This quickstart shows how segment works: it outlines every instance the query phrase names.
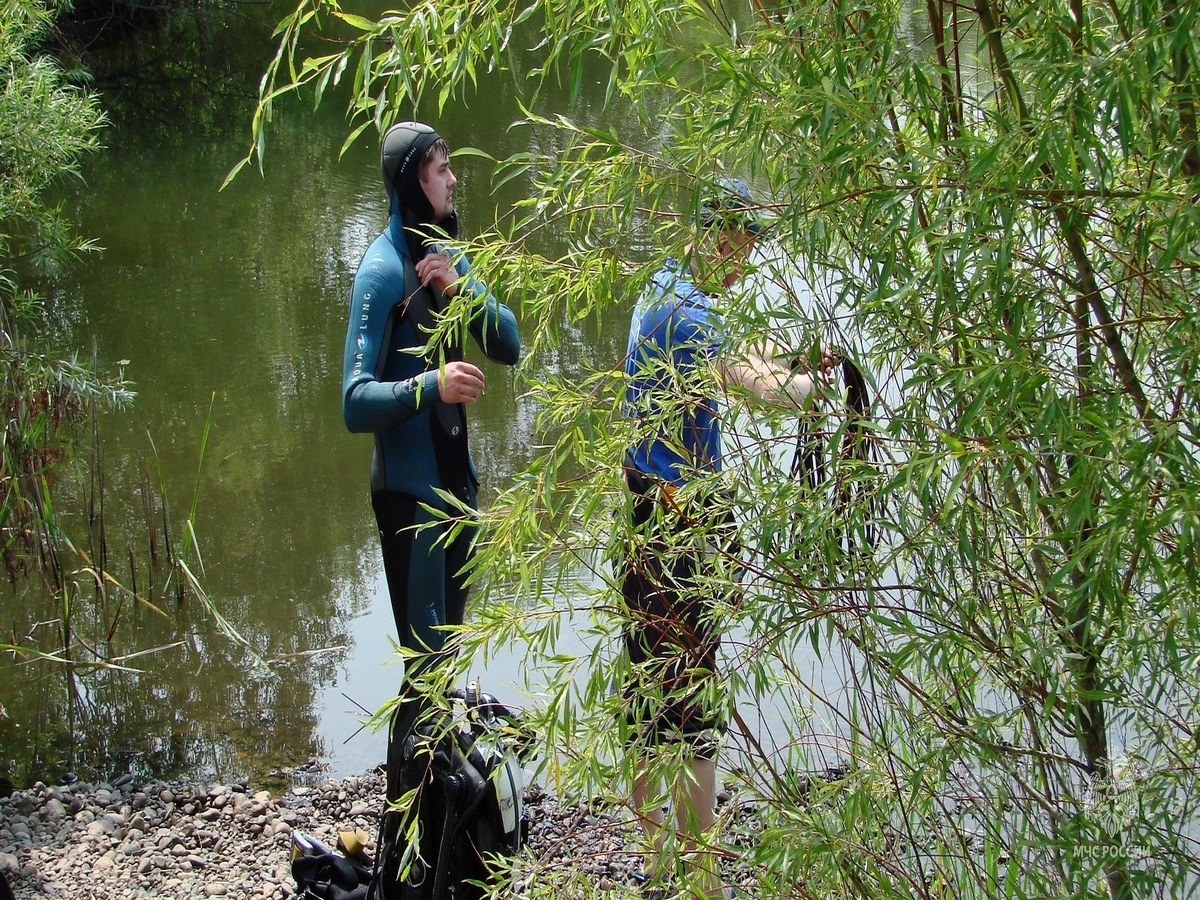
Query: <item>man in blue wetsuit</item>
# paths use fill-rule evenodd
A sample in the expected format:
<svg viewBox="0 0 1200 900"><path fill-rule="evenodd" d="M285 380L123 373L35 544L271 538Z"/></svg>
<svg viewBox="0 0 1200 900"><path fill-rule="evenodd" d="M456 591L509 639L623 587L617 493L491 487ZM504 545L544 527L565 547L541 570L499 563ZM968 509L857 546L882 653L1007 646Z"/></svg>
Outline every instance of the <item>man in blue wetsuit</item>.
<svg viewBox="0 0 1200 900"><path fill-rule="evenodd" d="M465 254L443 250L443 242L457 238L459 228L452 195L456 182L445 141L429 125L402 121L385 133L381 153L382 174L391 205L387 228L368 248L353 283L344 359L343 412L349 430L376 435L370 485L391 602L401 645L420 655L406 662L405 683L439 659L447 636L440 626L462 624L467 600L466 573L475 532L469 525L449 537L450 525L426 507L453 515L455 504L439 492L470 508L476 504L478 483L468 447L465 407L484 393L485 375L479 367L463 359L461 339L468 332L491 361L511 366L518 362L520 343L514 314L473 277ZM435 324L450 306L464 312L447 340L423 352ZM412 721L408 719L389 744L389 770L395 748Z"/></svg>
<svg viewBox="0 0 1200 900"><path fill-rule="evenodd" d="M666 743L682 743L690 771L679 775L670 791L678 832L685 842L685 862L696 879L693 887L714 898L725 898L715 854L706 849L705 835L715 824L717 748L723 724L714 675L720 635L713 615L715 592L735 589L716 576L715 559L735 556L731 512L707 482L722 469L720 392L733 385L765 400L797 406L807 403L817 384L807 367L788 364L789 355L764 339L760 351L731 345L714 298L740 280L752 244L763 228L746 183L725 178L701 205L695 242L686 249L682 262L670 258L652 278L634 307L625 364L625 413L638 421L639 440L628 450L623 468L631 496L633 539L618 569L628 621L624 640L631 670L624 694L637 770L630 802L654 851L644 871L647 897L663 895L656 870L667 838L660 788L644 758L652 747ZM828 373L834 361L823 347L817 370Z"/></svg>

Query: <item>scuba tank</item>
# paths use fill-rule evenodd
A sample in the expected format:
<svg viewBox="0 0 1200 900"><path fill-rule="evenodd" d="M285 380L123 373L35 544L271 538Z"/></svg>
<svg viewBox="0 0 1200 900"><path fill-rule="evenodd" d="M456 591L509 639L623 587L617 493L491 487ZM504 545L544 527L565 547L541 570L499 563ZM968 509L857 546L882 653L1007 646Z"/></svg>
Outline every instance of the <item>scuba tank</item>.
<svg viewBox="0 0 1200 900"><path fill-rule="evenodd" d="M523 751L519 717L490 694L481 692L478 682L470 682L461 697L467 709L468 721L473 723L475 745L480 751L490 782L491 792L484 802L489 805L501 826L500 837L505 847L514 853L526 841L530 817L524 807L524 788L522 766Z"/></svg>

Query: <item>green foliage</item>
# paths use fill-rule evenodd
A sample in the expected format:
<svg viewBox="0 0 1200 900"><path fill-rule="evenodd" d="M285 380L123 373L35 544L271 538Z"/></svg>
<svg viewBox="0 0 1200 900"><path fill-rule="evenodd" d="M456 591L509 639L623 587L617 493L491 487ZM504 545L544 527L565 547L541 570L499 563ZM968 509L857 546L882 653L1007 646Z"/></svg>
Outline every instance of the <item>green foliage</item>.
<svg viewBox="0 0 1200 900"><path fill-rule="evenodd" d="M0 148L0 374L0 407L5 413L5 442L0 464L0 535L3 539L3 556L10 575L23 565L22 557L55 532L47 501L45 475L60 453L55 439L59 430L82 419L94 405L122 405L132 396L123 380L104 383L75 354L66 358L43 348L40 320L41 298L20 288L17 267L26 272L61 262L92 244L73 235L60 210L48 203L47 192L63 174L75 174L81 155L96 148L103 116L94 97L68 84L54 61L36 52L53 15L45 5L21 0L5 0L0 11L0 116L4 133Z"/></svg>
<svg viewBox="0 0 1200 900"><path fill-rule="evenodd" d="M373 22L309 0L280 25L280 52L267 73L254 130L259 155L274 101L305 85L319 102L331 83L352 78L351 138L412 108L432 114L460 97L483 68L506 67L542 150L499 161L498 176L531 184L515 225L475 241L471 256L487 279L525 297L526 381L546 438L538 458L485 512L478 573L487 607L461 638L467 650L520 640L542 694L541 732L550 743L545 775L566 790L620 794L630 775L610 687L620 679L620 608L607 559L625 540L619 464L631 427L618 416L619 359L595 358L592 373L555 372L556 323L622 314L659 257L630 247L680 248L699 186L724 170L750 175L777 215L773 239L791 274L758 273L767 301L733 303L731 328L803 351L819 336L851 350L877 395L870 423L882 461L874 466L835 452L848 420L832 402L815 427L827 435L829 480L817 486L780 477L781 410L754 411L748 461L722 475L739 509L747 578L740 600L719 612L742 633L725 677L731 690L780 707L795 731L775 747L738 735L748 757L738 792L758 809L762 831L738 856L761 896L898 897L1194 896L1197 889L1195 774L1200 623L1195 611L1200 523L1197 229L1196 2L903 4L813 1L732 3L551 0L416 3ZM584 73L607 80L615 129L575 125L563 110L537 111L547 83L578 84ZM794 661L804 651L847 660L844 690L826 697ZM868 552L846 553L842 533L870 516L882 537ZM834 747L840 775L825 782L799 778L825 743ZM331 27L344 42L329 56L305 57L299 37ZM568 249L552 260L536 253L536 234L550 222L566 230Z"/></svg>
<svg viewBox="0 0 1200 900"><path fill-rule="evenodd" d="M36 262L57 261L89 245L72 236L58 209L47 203L47 189L65 174L77 174L80 156L97 148L104 117L95 97L67 83L55 61L36 50L53 16L44 4L25 0L4 0L0 13L0 113L4 138L0 146L0 257L5 261L3 276L5 310L11 307L13 295L9 266L16 260L27 256Z"/></svg>

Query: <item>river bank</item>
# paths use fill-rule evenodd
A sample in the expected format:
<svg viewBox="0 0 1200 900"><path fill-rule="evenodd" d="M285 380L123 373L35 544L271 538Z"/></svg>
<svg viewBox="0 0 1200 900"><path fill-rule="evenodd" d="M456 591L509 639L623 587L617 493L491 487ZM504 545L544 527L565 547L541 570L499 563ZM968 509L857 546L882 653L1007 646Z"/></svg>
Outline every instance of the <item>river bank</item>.
<svg viewBox="0 0 1200 900"><path fill-rule="evenodd" d="M286 900L296 894L290 871L291 835L297 830L334 846L338 832L360 827L373 838L383 802L384 780L380 770L358 776L291 788L277 796L240 785L188 786L163 782L138 783L128 775L112 784L37 785L0 800L0 868L17 898L52 897L62 900L133 900L137 898L191 898L226 897ZM531 815L529 849L538 863L565 876L583 875L593 887L630 897L638 895L633 876L640 869L633 827L619 812L593 810L585 803L563 802L535 786L526 791L526 807Z"/></svg>

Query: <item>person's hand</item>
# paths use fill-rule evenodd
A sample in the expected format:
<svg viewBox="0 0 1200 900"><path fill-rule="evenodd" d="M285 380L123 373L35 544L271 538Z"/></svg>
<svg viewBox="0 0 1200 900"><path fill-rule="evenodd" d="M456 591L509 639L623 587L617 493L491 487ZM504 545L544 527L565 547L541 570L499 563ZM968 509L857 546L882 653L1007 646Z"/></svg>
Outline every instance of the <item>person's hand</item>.
<svg viewBox="0 0 1200 900"><path fill-rule="evenodd" d="M818 371L824 380L828 381L832 371L840 362L840 360L834 351L829 345L822 343L820 350L821 354L818 364Z"/></svg>
<svg viewBox="0 0 1200 900"><path fill-rule="evenodd" d="M782 380L780 394L799 409L803 409L822 398L824 392L832 386L834 368L841 363L833 348L823 343L820 348L820 356L816 360L816 372L812 371L809 360L802 357L795 357L792 362L790 371Z"/></svg>
<svg viewBox="0 0 1200 900"><path fill-rule="evenodd" d="M798 405L797 396L803 394L806 400L831 388L833 384L833 370L841 362L835 350L827 344L822 343L817 357L815 374L811 366L815 354L808 357L797 356L792 359L791 364L792 377L784 388L784 393Z"/></svg>
<svg viewBox="0 0 1200 900"><path fill-rule="evenodd" d="M463 361L453 361L447 363L438 375L439 396L443 402L450 404L464 403L473 404L484 391L484 374L477 366Z"/></svg>
<svg viewBox="0 0 1200 900"><path fill-rule="evenodd" d="M423 285L431 285L439 291L448 296L454 296L454 286L459 278L457 270L453 267L450 254L443 250L435 250L431 248L430 252L415 263L416 272Z"/></svg>
<svg viewBox="0 0 1200 900"><path fill-rule="evenodd" d="M820 350L820 355L817 361L817 372L822 382L828 383L833 369L840 363L840 359L829 345L822 343ZM793 372L804 373L808 374L811 370L810 362L811 358L797 355L792 359L791 368Z"/></svg>

